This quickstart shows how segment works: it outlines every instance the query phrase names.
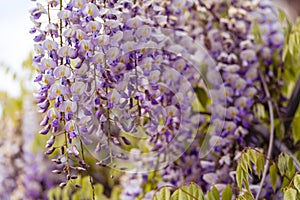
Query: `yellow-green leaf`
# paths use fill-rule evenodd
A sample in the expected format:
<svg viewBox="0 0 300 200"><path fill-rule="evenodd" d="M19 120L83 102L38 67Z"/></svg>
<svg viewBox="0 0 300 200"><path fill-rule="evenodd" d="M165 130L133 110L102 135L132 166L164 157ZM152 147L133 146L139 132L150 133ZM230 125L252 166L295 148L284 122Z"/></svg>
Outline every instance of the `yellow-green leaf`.
<svg viewBox="0 0 300 200"><path fill-rule="evenodd" d="M270 167L270 181L272 185L273 190L275 191L276 189L276 185L278 176L276 164L274 162Z"/></svg>
<svg viewBox="0 0 300 200"><path fill-rule="evenodd" d="M258 154L257 157L257 162L255 164L257 171L258 176L260 179L261 174L262 172L263 174L265 161L264 158L265 157L261 154Z"/></svg>
<svg viewBox="0 0 300 200"><path fill-rule="evenodd" d="M281 153L279 156L278 161L278 165L279 171L282 177L284 175L287 167L287 161L286 157L284 153Z"/></svg>
<svg viewBox="0 0 300 200"><path fill-rule="evenodd" d="M170 190L166 187L162 188L159 192L158 194L157 192L153 199L156 200L161 200L170 199Z"/></svg>
<svg viewBox="0 0 300 200"><path fill-rule="evenodd" d="M297 143L300 139L300 117L295 117L297 118L294 118L292 125L292 130L294 141L294 143Z"/></svg>
<svg viewBox="0 0 300 200"><path fill-rule="evenodd" d="M232 200L232 191L230 186L228 184L223 191L222 194L222 200Z"/></svg>
<svg viewBox="0 0 300 200"><path fill-rule="evenodd" d="M241 164L238 164L236 174L236 178L237 184L240 190L242 189L242 185L243 175L243 171L241 166L239 165Z"/></svg>
<svg viewBox="0 0 300 200"><path fill-rule="evenodd" d="M191 184L183 186L175 191L172 195L171 198L171 200L204 200L204 196L202 191L200 187L193 183L191 183Z"/></svg>
<svg viewBox="0 0 300 200"><path fill-rule="evenodd" d="M297 192L296 190L292 188L288 188L284 193L284 200L296 200Z"/></svg>
<svg viewBox="0 0 300 200"><path fill-rule="evenodd" d="M298 174L297 174L294 179L294 184L295 188L299 191L297 192L300 193L300 175Z"/></svg>
<svg viewBox="0 0 300 200"><path fill-rule="evenodd" d="M244 192L246 193L240 194L237 198L237 200L254 200L253 196L251 194L247 192Z"/></svg>

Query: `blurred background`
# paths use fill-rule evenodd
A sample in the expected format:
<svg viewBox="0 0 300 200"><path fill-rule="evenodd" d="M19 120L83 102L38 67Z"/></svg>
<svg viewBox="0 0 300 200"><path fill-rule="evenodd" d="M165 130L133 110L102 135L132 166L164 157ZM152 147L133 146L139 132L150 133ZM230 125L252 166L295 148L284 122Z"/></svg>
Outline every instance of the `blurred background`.
<svg viewBox="0 0 300 200"><path fill-rule="evenodd" d="M56 184L59 180L52 179L49 175L49 168L51 168L51 163L42 155L46 138L38 138L39 123L40 119L32 96L33 90L32 78L34 73L31 64L31 52L33 44L32 40L33 36L28 33L31 25L28 11L36 2L28 0L16 1L4 0L0 0L0 25L1 29L0 34L0 199L9 199L8 193L14 194L9 198L13 199L21 199L24 193L30 193L31 196L37 195L36 199L44 198L39 196L39 191L43 190L51 185ZM293 23L300 12L300 0L274 1L279 7L285 11ZM47 173L47 177L42 175Z"/></svg>
<svg viewBox="0 0 300 200"><path fill-rule="evenodd" d="M20 95L20 88L18 82L13 80L13 73L18 74L18 76L22 76L22 63L27 59L32 48L32 37L28 31L31 27L31 22L28 16L28 10L35 3L29 0L26 0L13 3L12 1L4 0L0 0L0 23L1 27L0 48L0 64L1 68L0 79L1 81L0 86L0 90L8 92L12 96L16 97Z"/></svg>
<svg viewBox="0 0 300 200"><path fill-rule="evenodd" d="M57 180L53 179L49 173L49 169L53 165L43 156L42 144L33 144L34 141L39 141L39 139L35 140L36 134L39 130L39 117L32 95L33 89L32 78L34 73L31 67L31 52L33 44L32 40L33 36L29 34L29 30L32 26L29 16L29 10L36 3L29 0L16 1L0 0L0 24L1 28L0 37L0 199L23 199L30 196L31 198L40 199L45 198L39 195L49 186L53 185Z"/></svg>

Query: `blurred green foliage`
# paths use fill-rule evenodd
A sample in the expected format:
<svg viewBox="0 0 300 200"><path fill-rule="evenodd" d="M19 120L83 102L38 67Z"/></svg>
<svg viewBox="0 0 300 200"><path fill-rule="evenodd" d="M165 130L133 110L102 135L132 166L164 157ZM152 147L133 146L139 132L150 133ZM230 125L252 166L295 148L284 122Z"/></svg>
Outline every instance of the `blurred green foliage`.
<svg viewBox="0 0 300 200"><path fill-rule="evenodd" d="M53 188L48 192L48 196L49 200L89 200L93 199L98 200L118 200L119 198L120 188L116 186L117 187L114 187L111 193L111 197L109 198L103 194L104 192L104 186L100 184L93 184L93 186L92 186L90 177L88 176L83 177L79 176L77 179L69 181L66 186L62 188L58 186Z"/></svg>

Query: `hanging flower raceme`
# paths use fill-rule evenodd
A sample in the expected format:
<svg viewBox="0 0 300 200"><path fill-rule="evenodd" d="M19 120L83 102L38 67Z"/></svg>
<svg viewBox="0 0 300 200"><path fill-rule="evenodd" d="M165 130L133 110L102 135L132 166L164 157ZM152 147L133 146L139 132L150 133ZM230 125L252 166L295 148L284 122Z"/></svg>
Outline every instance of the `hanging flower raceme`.
<svg viewBox="0 0 300 200"><path fill-rule="evenodd" d="M176 28L183 24L184 30L190 30L190 34L191 38L197 38L208 49L210 54L217 62L214 69L218 71L224 82L218 82L215 73L207 73L207 79L209 83L217 85L221 84L225 87L210 90L210 94L216 97L209 107L212 113L218 113L212 120L212 125L216 131L211 132L210 144L214 147L213 151L217 157L210 154L204 160L199 154L201 147L199 144L193 145L190 150L175 163L169 165L166 169L161 172L163 183L158 183L163 185L171 184L175 186L180 186L187 180L196 182L204 188L209 189L212 185L216 185L220 190L230 183L234 182L232 163L237 161L234 155L239 153L247 144L244 140L246 134L249 134L249 128L254 116L253 110L258 96L258 92L262 90L260 86L260 81L257 70L261 67L272 75L272 70L262 66L260 60L262 55L264 64L278 66L278 61L274 60L272 54L273 52L280 57L282 51L284 34L283 36L282 27L278 21L274 6L267 1L258 2L250 1L245 2L239 1L232 1L227 6L221 2L200 1L200 9L195 2L196 13L202 8L206 13L201 16L201 12L194 16L192 8L186 13L174 8L181 4L171 3L166 7L157 2L153 1L154 5L147 8L146 12L158 15L162 13L167 16L165 24L174 26ZM218 101L216 96L221 93L225 95L226 101ZM208 19L206 26L199 26L201 20L205 21ZM257 35L262 37L262 44L257 41ZM266 11L270 13L269 18L261 13ZM264 27L256 32L257 22L259 27ZM190 6L194 4L190 2L183 2ZM189 163L189 159L200 161ZM185 18L186 15L190 17L188 22ZM172 178L171 173L177 174ZM199 22L196 26L194 22ZM218 26L214 23L218 21ZM195 29L198 25L200 29ZM187 6L187 10L191 7ZM190 20L194 18L198 20ZM202 173L197 176L200 171Z"/></svg>
<svg viewBox="0 0 300 200"><path fill-rule="evenodd" d="M35 80L40 85L40 89L37 95L39 108L46 115L41 123L44 127L39 133L44 134L50 134L56 138L64 135L64 145L57 147L52 137L47 143L47 149L46 154L53 154L57 148L61 152L56 161L65 165L63 169L69 175L73 173L69 163L72 156L83 167L88 167L71 146L75 145L79 148L77 140L82 140L83 144L92 146L94 136L98 137L98 146L107 146L102 150L109 159L97 157L107 165L113 165L116 155L114 151L115 145L119 146L132 144L125 133L138 138L144 133L145 143L152 152L164 150L170 143L175 141L174 148L182 151L186 148L186 144L180 144L181 138L191 142L195 134L194 129L202 122L190 120L191 116L200 114L194 113L191 107L196 98L192 88L198 86L201 78L196 69L192 69L194 63L189 63L191 51L187 51L179 45L184 45L186 36L160 27L154 27L153 17L147 17L141 6L137 3L128 2L124 8L123 3L108 2L104 5L80 0L78 1L70 1L67 5L55 4L48 4L48 7L60 7L57 13L59 28L53 26L51 13L41 12L50 19L46 29L38 20L41 18L34 18L35 28L43 32L43 37L36 39L34 65L39 74ZM180 154L176 152L173 159ZM174 140L180 135L180 139ZM42 5L38 4L38 8Z"/></svg>
<svg viewBox="0 0 300 200"><path fill-rule="evenodd" d="M63 165L62 169L67 175L67 179L77 170L85 170L89 167L84 160L82 145L86 147L94 157L99 160L98 165L122 169L118 164L139 163L131 168L136 172L165 168L159 174L161 178L160 186L169 183L175 186L181 185L187 180L196 182L205 189L209 189L213 184L219 184L220 188L234 181L230 180L235 160L234 154L239 154L246 145L244 138L249 132L249 128L254 117L254 105L260 100L257 95L261 89L258 73L262 64L275 65L279 64L270 56L275 53L281 53L283 42L283 32L273 8L267 1L257 2L252 0L242 1L198 1L187 0L163 1L152 0L142 1L101 1L71 0L67 2L49 1L46 9L40 4L30 11L34 26L30 31L35 37L33 65L38 74L34 81L41 87L37 93L38 105L44 116L40 133L51 135L46 145L46 154L56 154L55 162ZM139 185L148 180L148 176L135 175L129 178L125 176L124 180ZM136 190L124 188L124 199L143 195L139 186ZM131 153L141 146L146 147L133 162ZM269 73L269 82L276 81L272 69L264 69ZM203 145L207 145L204 152L213 151L204 158ZM201 98L207 92L212 101ZM256 26L261 27L255 36L254 31ZM57 141L59 137L63 140L63 145ZM261 38L261 43L257 42L257 38ZM264 11L270 15L264 16Z"/></svg>

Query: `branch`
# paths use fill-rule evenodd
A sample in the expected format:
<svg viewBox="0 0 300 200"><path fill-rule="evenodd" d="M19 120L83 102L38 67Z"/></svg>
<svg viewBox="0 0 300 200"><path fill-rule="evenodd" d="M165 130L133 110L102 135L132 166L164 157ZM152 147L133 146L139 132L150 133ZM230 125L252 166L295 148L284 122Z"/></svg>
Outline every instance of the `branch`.
<svg viewBox="0 0 300 200"><path fill-rule="evenodd" d="M296 112L299 106L300 102L300 75L299 75L291 96L289 100L288 104L286 108L286 112L284 113L283 118L288 119L284 123L286 133L289 129ZM296 156L294 155L284 143L275 139L274 144L276 148L282 152L286 152L293 160L295 166L298 171L300 170L300 163ZM262 124L252 124L251 127L251 131L262 136L266 139L269 139L269 132L267 128Z"/></svg>
<svg viewBox="0 0 300 200"><path fill-rule="evenodd" d="M208 7L204 2L201 1L203 0L198 0L198 2L200 6L205 8L209 13L210 11L210 13L214 18L217 22L220 22L220 18L215 14L217 13L211 12L213 11L209 8Z"/></svg>
<svg viewBox="0 0 300 200"><path fill-rule="evenodd" d="M278 150L282 152L286 152L294 161L295 166L298 171L300 170L300 163L298 159L296 157L289 149L285 144L280 141L279 141L275 139L274 144L274 145ZM254 134L258 134L262 136L266 139L270 138L269 137L268 129L263 125L261 124L256 124L251 126L251 130Z"/></svg>
<svg viewBox="0 0 300 200"><path fill-rule="evenodd" d="M297 110L299 106L300 100L300 76L299 74L297 81L295 85L295 87L289 100L288 104L286 108L286 111L284 115L284 119L285 118L290 120L285 121L284 125L285 127L285 129L286 133L289 129L294 117Z"/></svg>
<svg viewBox="0 0 300 200"><path fill-rule="evenodd" d="M270 131L269 129L270 134L268 150L267 154L267 158L266 163L264 167L264 170L260 185L259 190L256 196L256 200L258 200L262 190L267 173L269 166L270 161L272 153L274 140L274 117L272 101L271 102L270 93L268 87L262 74L260 70L259 73L259 74L266 97L268 100L268 104L270 120Z"/></svg>

